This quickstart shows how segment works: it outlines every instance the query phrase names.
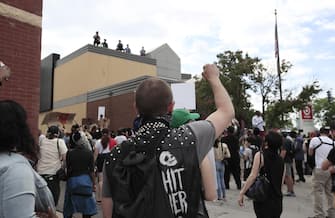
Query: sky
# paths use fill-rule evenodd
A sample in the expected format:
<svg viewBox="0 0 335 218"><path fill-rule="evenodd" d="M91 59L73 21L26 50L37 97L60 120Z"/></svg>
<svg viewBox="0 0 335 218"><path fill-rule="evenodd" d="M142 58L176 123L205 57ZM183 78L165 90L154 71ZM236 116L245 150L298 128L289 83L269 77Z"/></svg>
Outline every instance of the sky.
<svg viewBox="0 0 335 218"><path fill-rule="evenodd" d="M171 0L167 1L157 0L95 0L45 0L43 4L42 33L42 59L52 53L60 54L62 58L87 44L93 44L93 36L97 30L102 39L107 39L110 48L115 48L119 39L125 44L129 44L133 54L138 54L142 46L148 52L166 43L174 50L181 60L181 72L199 76L203 65L217 60L216 55L228 50L235 51L240 50L252 57L258 57L269 71L275 73L274 31L275 23L274 9L277 9L277 18L280 58L291 62L293 66L283 78L282 85L284 90L290 90L296 93L300 92L303 86L317 80L324 91L318 97L326 97L326 91L330 89L335 97L335 31L335 0L255 0L251 1L243 0L209 0L205 1L195 0ZM261 110L260 102L261 98L253 94L251 101L255 109Z"/></svg>

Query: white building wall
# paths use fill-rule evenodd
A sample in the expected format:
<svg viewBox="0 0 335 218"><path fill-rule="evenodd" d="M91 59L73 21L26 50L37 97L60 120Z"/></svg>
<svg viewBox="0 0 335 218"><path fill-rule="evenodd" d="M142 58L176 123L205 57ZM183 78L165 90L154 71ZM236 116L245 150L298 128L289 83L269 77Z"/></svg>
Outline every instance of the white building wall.
<svg viewBox="0 0 335 218"><path fill-rule="evenodd" d="M181 79L181 66L180 59L176 53L170 48L168 44L163 44L163 45L152 51L147 54L147 56L151 58L156 59L157 73L158 77L179 80Z"/></svg>

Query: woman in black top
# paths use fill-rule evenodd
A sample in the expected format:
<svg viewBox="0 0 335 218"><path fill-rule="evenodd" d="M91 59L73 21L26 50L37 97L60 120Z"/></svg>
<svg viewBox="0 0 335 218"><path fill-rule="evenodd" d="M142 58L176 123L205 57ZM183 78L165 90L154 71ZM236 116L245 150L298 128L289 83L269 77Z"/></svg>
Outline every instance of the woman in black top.
<svg viewBox="0 0 335 218"><path fill-rule="evenodd" d="M284 175L284 163L282 159L279 155L279 150L282 145L283 141L282 136L278 133L274 131L270 131L267 136L266 134L264 145L263 152L257 152L255 155L252 170L245 184L241 190L238 201L239 205L243 207L244 201L244 195L245 193L253 183L259 173L263 169L271 185L268 198L263 202L253 202L254 206L254 210L257 218L279 218L282 212L282 196L281 187L283 183ZM260 162L260 157L262 159Z"/></svg>
<svg viewBox="0 0 335 218"><path fill-rule="evenodd" d="M74 213L82 213L84 218L88 218L97 213L96 203L93 195L93 191L95 188L93 173L94 173L94 160L92 151L88 150L83 144L78 144L84 140L80 140L80 134L79 132L72 135L74 142L75 148L67 152L66 158L66 162L68 178L66 186L63 213L64 218L71 218ZM75 134L79 134L79 136L76 137Z"/></svg>

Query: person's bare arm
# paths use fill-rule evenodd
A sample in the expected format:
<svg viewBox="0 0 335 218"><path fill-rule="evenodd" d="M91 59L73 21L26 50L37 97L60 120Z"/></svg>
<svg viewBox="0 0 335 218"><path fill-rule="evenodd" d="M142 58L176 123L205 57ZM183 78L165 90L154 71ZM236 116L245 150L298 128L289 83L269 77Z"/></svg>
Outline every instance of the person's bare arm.
<svg viewBox="0 0 335 218"><path fill-rule="evenodd" d="M332 163L327 159L323 161L321 167L323 170L327 170L331 165L332 167Z"/></svg>
<svg viewBox="0 0 335 218"><path fill-rule="evenodd" d="M217 199L217 194L215 184L215 175L213 175L214 167L207 154L203 160L200 165L200 168L203 186L204 188L204 192L205 200L212 201Z"/></svg>
<svg viewBox="0 0 335 218"><path fill-rule="evenodd" d="M66 153L65 153L61 155L61 161L63 161L63 163L66 159Z"/></svg>
<svg viewBox="0 0 335 218"><path fill-rule="evenodd" d="M321 167L323 170L328 170L331 174L335 173L335 171L334 164L330 161L327 159L323 161Z"/></svg>
<svg viewBox="0 0 335 218"><path fill-rule="evenodd" d="M259 172L259 169L263 166L260 166L261 163L260 158L262 158L262 163L264 163L264 160L260 152L258 152L255 154L254 161L251 172L245 184L242 188L240 192L238 202L240 206L243 206L244 204L244 195L246 192L254 182L255 181L257 176Z"/></svg>
<svg viewBox="0 0 335 218"><path fill-rule="evenodd" d="M315 139L313 138L312 138L309 144L308 155L312 156L314 154L316 147L312 145L316 144L315 143Z"/></svg>
<svg viewBox="0 0 335 218"><path fill-rule="evenodd" d="M57 214L49 207L47 212L36 212L37 217L40 218L58 218Z"/></svg>
<svg viewBox="0 0 335 218"><path fill-rule="evenodd" d="M281 158L284 159L286 155L287 151L285 149L281 149L280 154Z"/></svg>
<svg viewBox="0 0 335 218"><path fill-rule="evenodd" d="M312 156L314 153L314 148L309 148L308 153L308 155Z"/></svg>
<svg viewBox="0 0 335 218"><path fill-rule="evenodd" d="M94 162L95 162L99 153L98 147L97 147L95 143L94 150Z"/></svg>
<svg viewBox="0 0 335 218"><path fill-rule="evenodd" d="M229 95L226 90L223 86L219 78L219 70L216 65L212 64L206 64L204 68L203 76L209 83L213 92L216 109L216 111L209 115L206 120L211 121L215 129L216 135L215 133L217 139L220 136L224 130L231 122L235 115L234 108L231 100Z"/></svg>
<svg viewBox="0 0 335 218"><path fill-rule="evenodd" d="M282 185L284 185L285 177L286 173L286 169L284 165L284 168L282 178Z"/></svg>
<svg viewBox="0 0 335 218"><path fill-rule="evenodd" d="M103 218L111 218L112 216L113 206L113 202L112 198L108 197L102 197L102 201L101 203L103 215Z"/></svg>

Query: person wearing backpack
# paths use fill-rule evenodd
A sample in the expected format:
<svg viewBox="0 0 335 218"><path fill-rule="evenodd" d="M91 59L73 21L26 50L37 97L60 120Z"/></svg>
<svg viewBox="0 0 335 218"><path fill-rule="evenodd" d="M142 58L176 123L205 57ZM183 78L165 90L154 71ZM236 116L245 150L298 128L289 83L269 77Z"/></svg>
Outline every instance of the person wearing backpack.
<svg viewBox="0 0 335 218"><path fill-rule="evenodd" d="M287 187L287 193L283 196L294 197L296 196L294 192L294 181L292 176L293 174L292 169L294 168L292 167L294 156L294 149L293 145L292 132L290 135L286 135L286 137L283 133L284 138L284 142L282 147L280 156L284 159L285 167L285 178L284 180Z"/></svg>
<svg viewBox="0 0 335 218"><path fill-rule="evenodd" d="M230 98L219 78L219 70L215 64L206 64L203 69L203 76L208 82L212 89L217 110L208 116L205 120L192 122L174 129L169 127L170 114L173 110L174 103L171 89L166 82L157 78L150 78L142 82L136 89L135 98L136 109L139 115L139 129L134 136L113 149L104 166L103 195L102 204L104 216L116 218L146 218L209 217L203 199L213 200L217 198L215 187L214 192L207 195L205 190L213 188L204 184L215 184L214 181L202 183L202 179L207 180L215 179L210 176L205 176L212 170L210 165L202 166L200 173L199 165L212 147L214 142L231 122L234 116L234 109Z"/></svg>
<svg viewBox="0 0 335 218"><path fill-rule="evenodd" d="M328 170L330 172L332 179L331 191L333 194L333 199L335 200L335 152L335 148L332 148L329 153L327 157L327 159L322 162L322 166L321 166L323 170ZM334 206L335 208L335 201L334 201L333 200Z"/></svg>
<svg viewBox="0 0 335 218"><path fill-rule="evenodd" d="M295 136L294 143L294 158L296 170L299 177L300 178L295 181L298 182L304 182L306 181L304 177L303 166L304 158L304 154L303 145L304 141L303 137L299 134Z"/></svg>
<svg viewBox="0 0 335 218"><path fill-rule="evenodd" d="M305 144L305 150L307 151L306 160L306 165L307 171L306 175L312 175L312 172L315 167L315 153L314 151L312 155L309 154L309 147L311 139L315 137L319 133L313 132L309 132L308 134L308 138ZM315 147L314 150L315 152Z"/></svg>
<svg viewBox="0 0 335 218"><path fill-rule="evenodd" d="M314 213L315 213L314 217L325 217L327 216L333 218L335 217L335 209L333 205L333 197L331 191L332 182L331 175L329 171L322 171L322 162L327 159L327 157L330 151L334 146L333 140L328 137L329 133L329 128L321 127L320 130L320 136L312 138L310 142L309 149L309 155L313 155L315 151L315 167L313 171L313 185L314 207ZM327 215L323 209L323 193L325 193L328 205L327 206Z"/></svg>
<svg viewBox="0 0 335 218"><path fill-rule="evenodd" d="M254 144L255 140L256 139L252 136L248 136L250 137L247 137L244 143L244 153L243 151L244 166L243 181L246 181L251 172L253 161L255 154L259 151L258 147Z"/></svg>

